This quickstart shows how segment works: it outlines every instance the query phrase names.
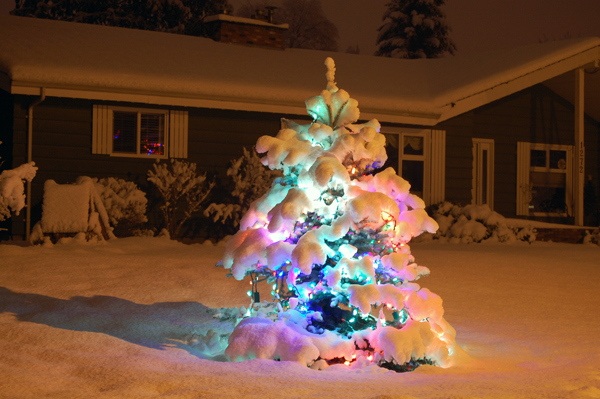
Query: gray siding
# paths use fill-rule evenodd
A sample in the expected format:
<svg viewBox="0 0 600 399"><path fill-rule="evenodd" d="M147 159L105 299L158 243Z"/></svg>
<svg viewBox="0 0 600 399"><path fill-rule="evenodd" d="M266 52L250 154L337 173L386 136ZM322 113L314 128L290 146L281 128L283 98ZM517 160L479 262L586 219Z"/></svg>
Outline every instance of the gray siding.
<svg viewBox="0 0 600 399"><path fill-rule="evenodd" d="M475 121L473 112L469 112L444 122L434 128L446 131L446 169L445 174L446 200L462 205L471 204L472 169L472 141L474 125Z"/></svg>
<svg viewBox="0 0 600 399"><path fill-rule="evenodd" d="M446 199L464 205L471 202L472 167L472 138L488 138L495 140L495 210L508 217L516 217L516 150L518 141L573 145L574 107L541 84L443 122L434 128L446 130ZM38 173L32 184L32 218L34 223L40 218L44 182L50 178L61 184L74 182L78 176L103 177L117 177L133 181L143 190L148 191L147 173L152 167L153 159L113 157L91 153L92 131L92 107L95 102L87 100L48 98L34 109L33 159L39 168ZM178 108L189 112L189 126L188 161L197 163L199 171L207 171L223 178L231 160L241 156L243 147L251 148L262 135L275 135L280 127L280 118L287 115L210 109ZM12 96L0 91L2 145L0 151L8 166L14 167L26 162L27 107L36 98L24 96ZM597 189L600 175L600 143L598 122L586 117L585 132L586 158L586 172ZM25 231L21 215L12 219L12 235L20 235ZM106 103L101 104L153 108L143 104ZM165 110L170 107L153 107Z"/></svg>
<svg viewBox="0 0 600 399"><path fill-rule="evenodd" d="M574 106L541 84L530 88L514 94L442 123L437 128L447 130L447 154L446 199L460 203L469 203L472 174L472 145L468 136L471 128L471 137L476 138L494 139L495 144L494 209L506 217L516 217L516 193L517 157L516 150L518 141L569 145L574 145ZM591 176L597 188L599 167L598 122L586 116L585 131L586 161L586 174Z"/></svg>
<svg viewBox="0 0 600 399"><path fill-rule="evenodd" d="M34 108L33 139L33 160L39 168L32 185L32 218L33 224L41 218L41 205L43 194L43 183L50 178L60 184L73 183L78 176L103 177L116 177L134 181L144 192L148 190L147 174L155 160L147 158L112 157L108 155L92 154L91 150L92 136L92 105L100 103L95 101L57 98L49 98ZM189 136L188 161L196 163L199 171L211 172L223 177L231 160L243 154L242 147L252 148L259 136L266 134L275 135L280 127L280 115L205 109L192 109L178 108L189 111ZM14 113L14 126L13 165L17 166L26 162L27 152L27 109L33 97L15 96ZM24 235L23 214L12 218L12 235ZM124 104L132 107L153 108L143 104ZM121 103L101 103L112 105L125 105ZM174 109L169 107L153 107L161 109Z"/></svg>

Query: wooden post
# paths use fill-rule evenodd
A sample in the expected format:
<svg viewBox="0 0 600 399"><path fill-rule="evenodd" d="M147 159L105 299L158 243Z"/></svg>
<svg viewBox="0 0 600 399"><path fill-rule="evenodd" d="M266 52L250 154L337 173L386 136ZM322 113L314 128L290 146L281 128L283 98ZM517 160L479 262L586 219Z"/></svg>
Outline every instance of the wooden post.
<svg viewBox="0 0 600 399"><path fill-rule="evenodd" d="M575 95L574 106L575 110L574 135L573 173L573 196L574 224L577 226L583 226L584 205L583 203L584 195L585 157L584 134L584 68L578 68L575 72Z"/></svg>

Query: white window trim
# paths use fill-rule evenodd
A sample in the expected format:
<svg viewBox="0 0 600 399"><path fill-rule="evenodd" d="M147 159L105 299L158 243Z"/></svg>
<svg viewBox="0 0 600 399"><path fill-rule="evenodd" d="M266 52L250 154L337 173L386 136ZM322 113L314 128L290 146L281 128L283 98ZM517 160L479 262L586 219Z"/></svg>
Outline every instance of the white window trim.
<svg viewBox="0 0 600 399"><path fill-rule="evenodd" d="M482 189L478 184L480 174L485 173L487 174L488 187L486 198L488 199L487 204L492 211L494 207L494 140L492 139L473 138L473 165L472 188L472 205L483 205L482 196L483 196ZM484 149L488 149L488 166L487 171L483 171L482 158L482 153Z"/></svg>
<svg viewBox="0 0 600 399"><path fill-rule="evenodd" d="M104 154L116 157L164 159L169 158L188 158L188 112L179 110L171 110L148 108L113 106L95 104L93 107L92 154ZM112 139L113 131L113 111L137 112L139 118L142 113L165 114L165 149L163 155L132 153L123 153L113 152L113 143ZM139 129L138 131L136 149L139 153Z"/></svg>
<svg viewBox="0 0 600 399"><path fill-rule="evenodd" d="M151 109L115 106L109 106L109 119L111 136L112 137L114 127L113 123L114 119L113 115L115 111L120 112L124 112L137 113L137 118L136 149L136 153L115 152L113 148L113 141L111 138L110 142L109 155L116 157L141 158L145 158L164 159L168 158L169 150L169 111L160 109ZM164 115L164 142L165 148L162 155L154 154L144 154L140 153L141 117L142 114L160 114Z"/></svg>

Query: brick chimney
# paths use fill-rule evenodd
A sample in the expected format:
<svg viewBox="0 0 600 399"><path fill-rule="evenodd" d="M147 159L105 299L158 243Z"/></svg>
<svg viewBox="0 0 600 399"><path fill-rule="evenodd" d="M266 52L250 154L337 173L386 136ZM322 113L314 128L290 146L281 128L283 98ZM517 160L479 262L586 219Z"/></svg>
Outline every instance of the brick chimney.
<svg viewBox="0 0 600 399"><path fill-rule="evenodd" d="M210 16L205 18L205 22L208 26L211 38L216 41L250 45L283 49L283 35L290 25L286 24L277 25L273 24L274 7L267 7L267 13L259 9L252 19L237 17L225 14L221 14Z"/></svg>

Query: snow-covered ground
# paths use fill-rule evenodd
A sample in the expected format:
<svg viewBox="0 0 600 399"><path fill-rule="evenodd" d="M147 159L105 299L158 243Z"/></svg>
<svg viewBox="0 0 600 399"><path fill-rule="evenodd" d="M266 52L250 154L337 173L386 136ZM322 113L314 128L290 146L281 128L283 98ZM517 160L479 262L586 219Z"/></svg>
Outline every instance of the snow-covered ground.
<svg viewBox="0 0 600 399"><path fill-rule="evenodd" d="M360 373L342 365L316 372L296 363L262 360L228 363L217 353L219 337L230 332L237 310L219 309L248 306L248 283L226 278L224 269L213 267L224 251L223 245L186 245L160 238L128 238L93 244L76 242L27 248L0 244L0 398L225 398L229 397L272 398L600 398L600 246L550 243L483 244L457 245L432 242L411 245L417 262L431 268L431 275L418 282L444 298L445 319L457 329L457 341L472 359L448 369L424 366L411 373L399 374L381 369L380 373Z"/></svg>

